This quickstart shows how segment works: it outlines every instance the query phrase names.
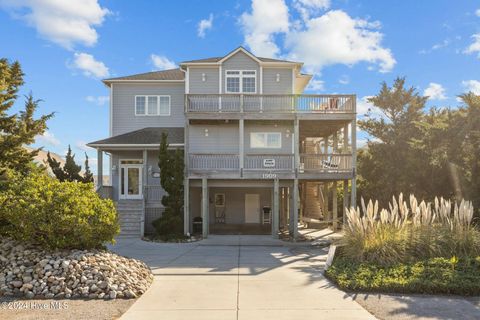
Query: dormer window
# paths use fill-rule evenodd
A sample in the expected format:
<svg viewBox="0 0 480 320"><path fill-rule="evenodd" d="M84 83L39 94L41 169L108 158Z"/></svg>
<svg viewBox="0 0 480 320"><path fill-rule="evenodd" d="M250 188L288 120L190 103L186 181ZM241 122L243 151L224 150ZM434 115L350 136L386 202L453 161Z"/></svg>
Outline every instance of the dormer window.
<svg viewBox="0 0 480 320"><path fill-rule="evenodd" d="M256 93L256 70L226 70L226 93Z"/></svg>

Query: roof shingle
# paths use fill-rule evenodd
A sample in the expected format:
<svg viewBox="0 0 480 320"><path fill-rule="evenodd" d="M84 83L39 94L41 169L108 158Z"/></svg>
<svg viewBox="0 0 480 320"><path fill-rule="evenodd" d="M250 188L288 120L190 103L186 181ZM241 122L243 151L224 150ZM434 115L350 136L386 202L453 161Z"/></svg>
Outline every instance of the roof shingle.
<svg viewBox="0 0 480 320"><path fill-rule="evenodd" d="M164 131L168 134L168 144L184 144L184 128L180 127L164 128L166 127L148 127L142 129L130 132L123 134L100 140L88 143L87 145L93 147L100 145L159 145L161 140L161 136Z"/></svg>
<svg viewBox="0 0 480 320"><path fill-rule="evenodd" d="M179 67L175 69L173 69L158 71L144 73L121 77L105 79L104 82L109 82L113 80L170 80L184 80L185 75L183 71L181 71Z"/></svg>

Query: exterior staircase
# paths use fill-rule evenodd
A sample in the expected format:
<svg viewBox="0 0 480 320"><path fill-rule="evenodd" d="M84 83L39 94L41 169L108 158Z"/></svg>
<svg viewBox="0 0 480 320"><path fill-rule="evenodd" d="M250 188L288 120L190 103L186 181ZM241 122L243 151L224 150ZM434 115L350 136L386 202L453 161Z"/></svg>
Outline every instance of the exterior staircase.
<svg viewBox="0 0 480 320"><path fill-rule="evenodd" d="M322 189L320 186L323 184L316 182L305 182L305 199L304 222L311 224L319 223L319 221L324 219L324 216L322 208L323 206L323 200Z"/></svg>
<svg viewBox="0 0 480 320"><path fill-rule="evenodd" d="M122 237L134 237L141 238L141 225L143 217L143 200L119 200L116 204L117 211L119 216L119 221L121 230L119 236Z"/></svg>

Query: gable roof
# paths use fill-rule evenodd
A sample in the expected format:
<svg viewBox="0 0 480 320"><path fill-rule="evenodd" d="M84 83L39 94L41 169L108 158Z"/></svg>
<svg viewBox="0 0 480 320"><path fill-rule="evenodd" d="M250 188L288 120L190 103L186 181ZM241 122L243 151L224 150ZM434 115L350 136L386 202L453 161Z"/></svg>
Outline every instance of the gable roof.
<svg viewBox="0 0 480 320"><path fill-rule="evenodd" d="M137 74L127 76L105 79L102 81L106 83L118 81L139 81L146 80L150 81L154 80L163 81L183 81L185 78L185 73L179 68L174 69L170 69L166 70L149 72L145 73Z"/></svg>
<svg viewBox="0 0 480 320"><path fill-rule="evenodd" d="M133 146L131 147L140 146L159 146L160 144L162 133L165 132L168 134L168 143L174 145L184 144L184 127L173 127L169 128L161 127L149 127L133 131L123 134L100 140L88 143L87 146L92 147L112 147Z"/></svg>
<svg viewBox="0 0 480 320"><path fill-rule="evenodd" d="M260 57L255 56L255 55L240 45L239 47L230 52L224 56L220 57L215 57L200 59L185 61L180 64L182 65L186 64L209 63L218 63L222 62L232 56L238 52L242 52L246 54L255 60L259 62L276 63L286 63L301 64L303 63L292 61L279 59Z"/></svg>

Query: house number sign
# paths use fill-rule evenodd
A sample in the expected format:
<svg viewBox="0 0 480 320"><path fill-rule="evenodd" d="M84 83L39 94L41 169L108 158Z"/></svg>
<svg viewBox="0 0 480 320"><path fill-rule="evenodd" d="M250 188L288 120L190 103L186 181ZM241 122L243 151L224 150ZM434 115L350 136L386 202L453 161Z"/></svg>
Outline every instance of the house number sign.
<svg viewBox="0 0 480 320"><path fill-rule="evenodd" d="M275 159L263 159L263 166L266 167L270 168L275 167Z"/></svg>
<svg viewBox="0 0 480 320"><path fill-rule="evenodd" d="M263 173L262 176L263 179L273 179L277 178L277 174L273 173Z"/></svg>

